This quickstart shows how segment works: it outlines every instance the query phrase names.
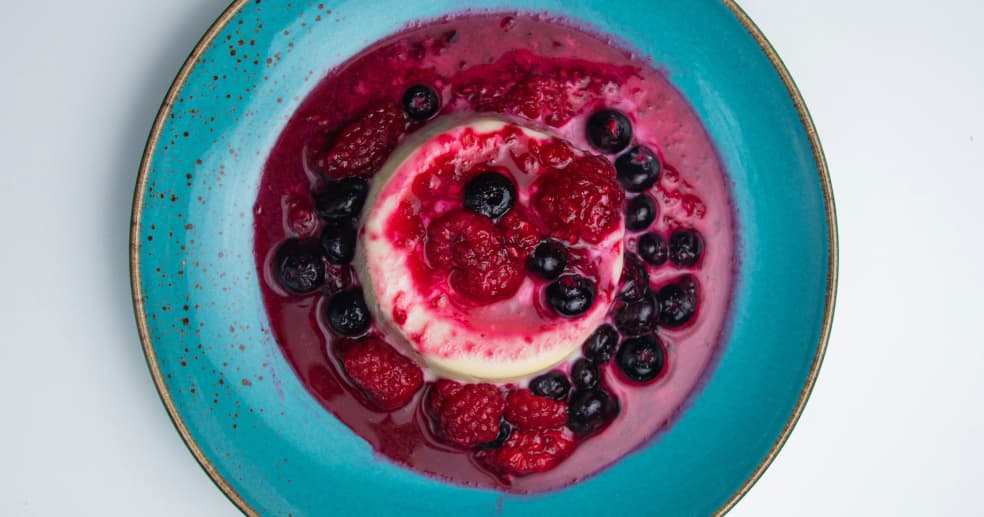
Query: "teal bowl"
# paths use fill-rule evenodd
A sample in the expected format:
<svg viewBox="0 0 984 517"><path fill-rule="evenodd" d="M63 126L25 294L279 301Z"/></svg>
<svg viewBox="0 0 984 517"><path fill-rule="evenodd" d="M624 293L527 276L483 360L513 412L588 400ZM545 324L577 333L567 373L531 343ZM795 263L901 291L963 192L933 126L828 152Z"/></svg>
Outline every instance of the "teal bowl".
<svg viewBox="0 0 984 517"><path fill-rule="evenodd" d="M265 515L370 514L470 515L485 514L546 515L625 514L704 515L725 512L737 502L773 460L799 416L817 376L831 326L836 286L836 228L831 188L820 145L802 99L770 44L731 0L622 0L615 9L608 0L473 0L470 8L544 10L595 26L651 56L694 107L715 142L731 182L739 229L739 280L732 307L732 324L716 369L676 423L649 444L592 478L565 489L529 497L461 487L427 478L378 458L370 447L319 405L296 377L270 333L252 257L252 208L266 155L296 107L327 69L415 19L432 18L461 9L456 0L357 0L273 2L238 0L214 23L178 74L152 129L136 187L131 234L131 272L136 318L151 374L182 438L213 481L244 513Z"/></svg>

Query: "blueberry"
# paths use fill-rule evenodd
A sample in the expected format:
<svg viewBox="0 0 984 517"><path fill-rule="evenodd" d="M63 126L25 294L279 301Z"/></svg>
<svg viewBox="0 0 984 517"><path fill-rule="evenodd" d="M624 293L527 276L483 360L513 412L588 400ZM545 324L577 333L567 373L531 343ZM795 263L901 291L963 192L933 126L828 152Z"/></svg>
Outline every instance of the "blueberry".
<svg viewBox="0 0 984 517"><path fill-rule="evenodd" d="M659 266L664 264L668 257L668 247L663 237L654 232L644 234L640 237L637 243L637 253L648 263L655 266Z"/></svg>
<svg viewBox="0 0 984 517"><path fill-rule="evenodd" d="M605 391L599 388L595 388L576 391L572 396L568 408L568 417L567 426L576 434L583 437L592 435L603 429L620 412L619 403L617 399Z"/></svg>
<svg viewBox="0 0 984 517"><path fill-rule="evenodd" d="M402 99L403 108L406 115L409 119L418 122L423 122L428 120L437 114L441 106L441 102L440 97L434 89L426 85L415 85L408 88L405 92Z"/></svg>
<svg viewBox="0 0 984 517"><path fill-rule="evenodd" d="M639 382L648 382L654 380L663 370L666 359L666 353L662 342L654 335L646 335L625 340L621 345L616 356L616 363L623 374L631 380Z"/></svg>
<svg viewBox="0 0 984 517"><path fill-rule="evenodd" d="M633 198L626 204L625 226L629 231L638 232L646 230L655 220L657 213L657 206L649 196L641 195Z"/></svg>
<svg viewBox="0 0 984 517"><path fill-rule="evenodd" d="M592 388L598 385L600 379L600 375L597 367L584 358L582 358L575 361L572 367L571 375L574 385L578 388Z"/></svg>
<svg viewBox="0 0 984 517"><path fill-rule="evenodd" d="M659 178L662 168L659 158L651 149L645 146L635 146L617 158L615 164L618 181L627 192L642 192L651 188Z"/></svg>
<svg viewBox="0 0 984 517"><path fill-rule="evenodd" d="M619 293L622 298L626 300L636 300L642 297L649 289L649 277L648 270L640 258L636 255L628 252L624 257L623 269L620 280L620 289Z"/></svg>
<svg viewBox="0 0 984 517"><path fill-rule="evenodd" d="M366 200L370 184L365 179L354 177L347 177L337 181L330 182L320 193L315 195L316 209L321 218L330 222L344 221L358 217Z"/></svg>
<svg viewBox="0 0 984 517"><path fill-rule="evenodd" d="M690 321L697 310L699 290L696 280L688 275L674 283L667 285L660 289L657 295L660 305L659 324L665 327L672 328L681 327Z"/></svg>
<svg viewBox="0 0 984 517"><path fill-rule="evenodd" d="M555 400L566 400L570 390L571 384L564 373L556 369L533 378L530 382L529 387L530 391L536 395L546 397Z"/></svg>
<svg viewBox="0 0 984 517"><path fill-rule="evenodd" d="M629 302L621 301L616 306L614 316L614 324L624 335L633 336L641 335L655 330L660 317L660 303L652 292L648 292L638 300Z"/></svg>
<svg viewBox="0 0 984 517"><path fill-rule="evenodd" d="M587 140L593 147L600 151L611 154L618 153L627 147L631 141L633 132L631 122L623 113L613 109L602 109L591 115L587 122L586 129Z"/></svg>
<svg viewBox="0 0 984 517"><path fill-rule="evenodd" d="M316 242L307 240L289 239L282 243L275 253L273 266L275 275L281 286L293 293L304 294L312 292L320 287L324 281L325 269L322 259L322 255Z"/></svg>
<svg viewBox="0 0 984 517"><path fill-rule="evenodd" d="M702 255L704 247L703 239L697 231L692 229L685 229L674 232L671 236L669 242L669 258L672 263L681 267L690 267L696 265L699 261Z"/></svg>
<svg viewBox="0 0 984 517"><path fill-rule="evenodd" d="M356 288L335 294L328 302L326 311L329 325L337 334L347 337L359 336L367 331L371 322L371 317L361 289Z"/></svg>
<svg viewBox="0 0 984 517"><path fill-rule="evenodd" d="M464 193L464 207L468 210L488 217L492 219L497 219L508 212L514 205L516 197L515 187L510 179L500 173L492 172L484 172L471 179L466 185Z"/></svg>
<svg viewBox="0 0 984 517"><path fill-rule="evenodd" d="M593 281L577 275L564 275L546 287L546 298L548 303L555 311L564 316L571 317L578 316L588 311L594 303L596 292L596 286Z"/></svg>
<svg viewBox="0 0 984 517"><path fill-rule="evenodd" d="M618 344L619 336L615 328L607 324L603 324L596 329L585 341L582 345L582 354L592 363L598 365L607 363L614 356Z"/></svg>
<svg viewBox="0 0 984 517"><path fill-rule="evenodd" d="M506 420L500 420L499 431L495 440L491 442L484 443L477 446L481 449L496 449L502 447L511 435L512 431L512 427Z"/></svg>
<svg viewBox="0 0 984 517"><path fill-rule="evenodd" d="M567 264L567 251L562 244L556 241L546 240L539 244L527 258L527 268L542 278L548 280L553 280L559 277L563 272Z"/></svg>
<svg viewBox="0 0 984 517"><path fill-rule="evenodd" d="M342 265L349 264L354 259L356 243L356 233L351 223L339 223L337 224L328 224L323 228L320 239L322 250L327 261L334 264Z"/></svg>

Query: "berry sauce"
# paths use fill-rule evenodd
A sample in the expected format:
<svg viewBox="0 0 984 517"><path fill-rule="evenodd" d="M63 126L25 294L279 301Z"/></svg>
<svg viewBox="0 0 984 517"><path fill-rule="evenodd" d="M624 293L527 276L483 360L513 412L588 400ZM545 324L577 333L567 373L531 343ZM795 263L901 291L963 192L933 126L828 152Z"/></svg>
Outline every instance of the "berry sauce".
<svg viewBox="0 0 984 517"><path fill-rule="evenodd" d="M465 14L416 25L375 44L327 74L309 94L282 132L266 163L254 209L255 257L272 333L302 382L320 403L388 460L447 482L519 493L533 493L565 487L592 475L654 439L676 419L712 369L727 323L735 275L735 227L727 180L710 139L689 104L652 63L604 38L555 18L528 14ZM403 407L387 412L378 403L403 404L410 392L384 393L374 401L345 372L344 362L364 364L368 376L376 358L345 354L360 338L342 338L331 330L325 308L336 292L354 292L362 284L344 255L325 265L323 280L278 255L283 242L316 244L327 223L317 216L320 210L358 228L358 220L348 220L342 201L325 200L325 193L355 175L368 181L400 140L427 124L434 106L430 91L419 88L428 105L414 104L420 114L400 111L407 91L422 84L434 90L440 99L436 118L458 112L499 113L544 129L587 153L601 154L614 163L618 157L589 142L588 120L600 110L616 110L631 123L630 153L640 145L652 150L661 162L658 179L650 188L645 173L629 178L655 202L656 219L643 233L629 232L624 239L625 253L638 253L637 240L648 232L658 234L666 243L679 230L694 230L702 240L699 254L690 252L684 261L645 264L652 294L687 277L684 286L697 294L695 315L682 326L659 325L653 334L665 347L665 355L651 349L653 342L640 338L617 359L611 345L598 354L608 361L598 365L581 361L580 374L597 372L599 388L570 387L573 411L615 416L598 431L592 420L538 431L534 428L513 429L502 419L501 436L475 449L456 447L440 437L425 406L436 375L424 369L424 384ZM510 475L497 474L481 459L492 458L504 465L510 452L539 444L564 453L558 457L522 458ZM506 420L556 426L560 408L532 398L529 407L541 408L535 418L506 409ZM376 339L373 345L379 356L416 375L414 368ZM282 288L284 276L319 282L313 294ZM512 399L527 402L529 378L503 387ZM570 377L580 353L554 368ZM548 391L566 397L566 384L560 379ZM620 370L620 361L635 369L635 381ZM598 434L570 434L580 425ZM373 324L366 335L384 338ZM649 369L661 362L662 371L653 377ZM614 326L617 301L607 321ZM540 378L533 391L546 390ZM619 343L634 338L622 332ZM407 386L419 386L418 376Z"/></svg>

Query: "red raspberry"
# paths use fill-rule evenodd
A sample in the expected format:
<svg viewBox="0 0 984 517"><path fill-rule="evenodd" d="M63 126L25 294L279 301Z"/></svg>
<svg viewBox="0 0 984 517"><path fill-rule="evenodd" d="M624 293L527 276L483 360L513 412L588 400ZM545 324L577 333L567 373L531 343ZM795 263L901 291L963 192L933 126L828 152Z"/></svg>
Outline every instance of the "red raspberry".
<svg viewBox="0 0 984 517"><path fill-rule="evenodd" d="M406 127L406 120L399 105L389 103L373 106L357 120L346 126L339 134L332 146L319 162L324 172L333 177L352 176L370 177L378 171L398 142Z"/></svg>
<svg viewBox="0 0 984 517"><path fill-rule="evenodd" d="M560 427L548 430L514 430L503 446L497 449L479 452L477 457L493 470L507 474L524 475L543 472L553 469L572 453L576 445L573 433L568 428Z"/></svg>
<svg viewBox="0 0 984 517"><path fill-rule="evenodd" d="M518 389L510 392L507 396L505 414L505 418L521 429L546 429L564 426L567 420L567 405L564 401L560 401L536 395L527 389Z"/></svg>
<svg viewBox="0 0 984 517"><path fill-rule="evenodd" d="M534 145L533 150L540 162L550 167L561 168L568 166L573 161L574 157L573 151L565 141L555 138L543 143L542 145Z"/></svg>
<svg viewBox="0 0 984 517"><path fill-rule="evenodd" d="M549 125L555 127L560 127L569 121L585 103L589 93L580 85L584 83L581 77L573 77L569 79L558 78L549 70L542 75L532 73L515 87L503 101L512 107L512 112L533 120L541 118Z"/></svg>
<svg viewBox="0 0 984 517"><path fill-rule="evenodd" d="M476 111L481 112L501 111L502 99L508 98L509 94L516 84L528 71L528 65L516 62L514 52L503 56L495 63L475 66L462 73L458 74L458 81L454 88L458 97L466 99Z"/></svg>
<svg viewBox="0 0 984 517"><path fill-rule="evenodd" d="M619 86L625 83L629 77L638 76L638 70L632 67L600 64L575 59L559 58L546 59L527 50L519 50L504 54L494 63L475 66L459 74L453 87L455 95L469 103L476 111L509 113L534 120L541 120L549 126L561 127L595 101L601 100L608 95L617 94Z"/></svg>
<svg viewBox="0 0 984 517"><path fill-rule="evenodd" d="M596 245L620 224L624 194L614 178L614 167L602 157L581 157L565 169L554 169L541 176L534 185L533 205L544 222L552 230L555 237L575 244L579 238Z"/></svg>
<svg viewBox="0 0 984 517"><path fill-rule="evenodd" d="M473 67L459 77L459 82L455 89L457 95L466 99L476 111L488 111L509 113L534 120L542 120L548 125L555 127L563 126L592 101L603 97L607 89L624 82L625 78L636 72L630 68L601 66L578 60L558 58L547 60L528 51L515 51L504 55L494 63Z"/></svg>
<svg viewBox="0 0 984 517"><path fill-rule="evenodd" d="M344 370L355 385L360 388L372 404L383 410L389 411L397 409L407 404L423 383L423 373L416 363L400 354L385 342L375 338L368 338L356 343L344 350L342 359Z"/></svg>
<svg viewBox="0 0 984 517"><path fill-rule="evenodd" d="M487 260L503 248L503 239L500 231L488 217L465 211L455 211L444 215L432 222L428 228L426 245L424 251L429 262L433 267L442 269L461 268L478 268Z"/></svg>
<svg viewBox="0 0 984 517"><path fill-rule="evenodd" d="M479 303L486 303L510 297L518 290L523 278L519 258L510 255L501 232L489 218L468 211L455 211L445 215L432 222L428 230L424 253L430 265L435 268L449 270L449 282L455 290Z"/></svg>
<svg viewBox="0 0 984 517"><path fill-rule="evenodd" d="M543 239L540 230L532 223L527 215L517 206L501 218L499 225L505 236L506 243L516 248L518 252L518 259L523 260L537 245Z"/></svg>
<svg viewBox="0 0 984 517"><path fill-rule="evenodd" d="M495 440L498 436L500 422L505 406L505 402L500 389L493 385L484 383L463 385L457 393L446 398L441 405L437 420L440 434L452 443L464 447L470 447Z"/></svg>
<svg viewBox="0 0 984 517"><path fill-rule="evenodd" d="M480 265L482 267L454 269L449 278L449 282L452 288L463 295L480 304L485 304L510 298L516 293L523 281L523 268L518 260L510 256L505 248L501 248L498 252Z"/></svg>
<svg viewBox="0 0 984 517"><path fill-rule="evenodd" d="M440 413L441 408L445 400L457 393L462 389L462 385L454 381L446 379L440 379L431 386L426 399L426 410L431 417L437 419Z"/></svg>

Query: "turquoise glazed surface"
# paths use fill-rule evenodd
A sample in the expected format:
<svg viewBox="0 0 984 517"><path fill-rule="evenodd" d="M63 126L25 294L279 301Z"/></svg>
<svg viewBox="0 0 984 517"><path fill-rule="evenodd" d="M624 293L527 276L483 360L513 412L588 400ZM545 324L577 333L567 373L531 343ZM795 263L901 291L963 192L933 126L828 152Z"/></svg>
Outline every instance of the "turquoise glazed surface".
<svg viewBox="0 0 984 517"><path fill-rule="evenodd" d="M525 497L448 485L386 462L316 402L298 381L269 331L252 258L252 206L267 153L298 104L329 68L414 19L435 17L461 9L457 0L412 0L255 2L236 3L192 57L155 126L136 193L133 238L134 290L138 319L152 371L180 431L213 478L244 511L270 515L461 514L554 515L628 514L706 515L729 507L767 464L798 412L816 373L828 333L833 301L836 243L831 199L824 166L811 129L773 63L730 5L719 0L623 0L615 10L607 0L482 0L469 3L474 8L546 10L588 23L651 56L695 107L715 142L731 180L740 230L740 270L731 330L718 367L677 423L645 448L626 457L597 476L561 491Z"/></svg>

